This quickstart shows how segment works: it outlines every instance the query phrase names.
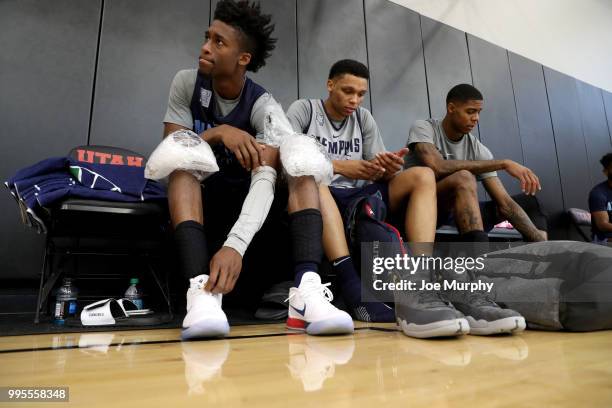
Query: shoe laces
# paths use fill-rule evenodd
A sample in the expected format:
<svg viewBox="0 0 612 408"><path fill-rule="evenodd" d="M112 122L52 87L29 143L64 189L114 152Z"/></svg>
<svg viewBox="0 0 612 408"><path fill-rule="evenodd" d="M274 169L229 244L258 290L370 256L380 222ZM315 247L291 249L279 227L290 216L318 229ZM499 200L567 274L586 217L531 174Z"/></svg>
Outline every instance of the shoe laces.
<svg viewBox="0 0 612 408"><path fill-rule="evenodd" d="M319 295L325 300L331 303L334 299L333 294L329 288L327 287L331 285L331 282L327 282L329 283L321 284L308 285L304 288L300 288L299 290L304 300L308 297L312 295ZM285 301L286 302L290 300L294 297L297 292L292 293Z"/></svg>
<svg viewBox="0 0 612 408"><path fill-rule="evenodd" d="M202 278L191 278L190 281L190 289L194 289L201 290L203 289L205 285Z"/></svg>
<svg viewBox="0 0 612 408"><path fill-rule="evenodd" d="M444 295L436 291L422 290L417 292L417 295L420 302L427 303L432 303L436 306L445 306L450 303L444 296Z"/></svg>
<svg viewBox="0 0 612 408"><path fill-rule="evenodd" d="M218 293L216 294L211 292L204 289L205 288L205 284L202 278L197 279L195 278L191 278L190 281L190 285L189 292L193 293L195 295L199 296L203 295L212 297L213 298L218 298L222 295Z"/></svg>
<svg viewBox="0 0 612 408"><path fill-rule="evenodd" d="M486 306L499 307L495 301L486 293L476 291L471 293L467 294L467 298L468 304L475 306Z"/></svg>

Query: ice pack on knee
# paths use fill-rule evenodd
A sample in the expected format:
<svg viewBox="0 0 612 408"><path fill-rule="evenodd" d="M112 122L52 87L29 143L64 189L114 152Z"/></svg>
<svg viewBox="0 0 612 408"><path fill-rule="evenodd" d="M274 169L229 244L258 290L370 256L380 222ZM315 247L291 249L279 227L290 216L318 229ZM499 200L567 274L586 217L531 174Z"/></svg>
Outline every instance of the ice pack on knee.
<svg viewBox="0 0 612 408"><path fill-rule="evenodd" d="M150 156L145 168L145 177L149 179L160 180L165 178L176 170L183 170L189 172L200 181L201 181L219 170L214 154L209 144L198 135L190 130L178 130L168 135L157 147Z"/></svg>

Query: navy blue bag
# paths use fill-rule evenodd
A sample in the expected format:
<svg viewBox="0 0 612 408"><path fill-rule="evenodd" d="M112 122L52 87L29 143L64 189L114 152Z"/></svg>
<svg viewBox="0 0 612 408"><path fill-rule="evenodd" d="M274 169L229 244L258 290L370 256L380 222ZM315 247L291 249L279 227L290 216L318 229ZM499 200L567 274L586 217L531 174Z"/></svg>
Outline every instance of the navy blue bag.
<svg viewBox="0 0 612 408"><path fill-rule="evenodd" d="M346 209L344 216L347 242L356 267L361 271L362 281L380 279L387 282L391 281L391 277L387 275L376 276L373 272L374 257L394 257L398 254L402 256L407 253L400 232L392 225L386 222L387 209L383 200L376 194L355 199Z"/></svg>

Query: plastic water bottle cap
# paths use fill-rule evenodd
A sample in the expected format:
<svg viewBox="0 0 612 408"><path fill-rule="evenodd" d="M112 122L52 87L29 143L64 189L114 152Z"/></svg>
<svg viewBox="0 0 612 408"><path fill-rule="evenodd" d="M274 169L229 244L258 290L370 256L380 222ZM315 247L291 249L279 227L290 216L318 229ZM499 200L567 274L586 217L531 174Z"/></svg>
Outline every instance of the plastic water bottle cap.
<svg viewBox="0 0 612 408"><path fill-rule="evenodd" d="M137 284L139 283L139 279L137 278L131 278L130 280L130 284Z"/></svg>

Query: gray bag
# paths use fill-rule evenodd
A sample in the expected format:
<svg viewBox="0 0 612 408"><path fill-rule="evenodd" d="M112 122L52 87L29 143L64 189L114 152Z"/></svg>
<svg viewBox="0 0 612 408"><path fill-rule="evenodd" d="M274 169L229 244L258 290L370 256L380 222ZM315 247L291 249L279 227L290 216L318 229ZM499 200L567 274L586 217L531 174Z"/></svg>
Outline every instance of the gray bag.
<svg viewBox="0 0 612 408"><path fill-rule="evenodd" d="M488 253L485 259L485 268L476 274L479 280L495 283L490 296L501 305L518 311L525 317L530 328L554 330L588 331L612 328L612 248L588 243L569 241L551 241L530 244Z"/></svg>

